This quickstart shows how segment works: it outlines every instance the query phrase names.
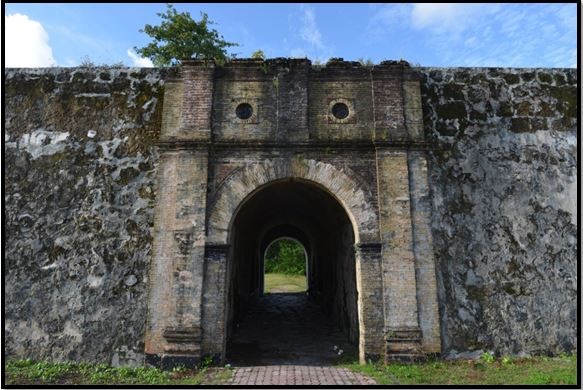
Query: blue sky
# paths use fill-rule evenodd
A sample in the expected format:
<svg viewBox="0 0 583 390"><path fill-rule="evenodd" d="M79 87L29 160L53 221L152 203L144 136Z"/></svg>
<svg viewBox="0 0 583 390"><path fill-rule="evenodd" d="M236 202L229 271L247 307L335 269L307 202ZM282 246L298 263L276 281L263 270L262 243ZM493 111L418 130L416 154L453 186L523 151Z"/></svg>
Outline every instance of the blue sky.
<svg viewBox="0 0 583 390"><path fill-rule="evenodd" d="M229 49L240 58L247 57L255 50L262 49L268 57L306 57L323 62L332 57L342 57L348 60L370 59L376 63L384 59L403 59L422 66L572 67L577 67L577 4L420 4L343 4L175 4L177 11L189 11L194 19L199 20L201 11L206 13L227 41L237 42L241 46ZM127 4L15 4L5 4L5 66L76 66L86 57L96 64L124 63L129 66L147 66L150 62L137 56L130 49L148 44L150 37L138 31L146 24L159 24L160 19L155 13L166 11L165 3Z"/></svg>

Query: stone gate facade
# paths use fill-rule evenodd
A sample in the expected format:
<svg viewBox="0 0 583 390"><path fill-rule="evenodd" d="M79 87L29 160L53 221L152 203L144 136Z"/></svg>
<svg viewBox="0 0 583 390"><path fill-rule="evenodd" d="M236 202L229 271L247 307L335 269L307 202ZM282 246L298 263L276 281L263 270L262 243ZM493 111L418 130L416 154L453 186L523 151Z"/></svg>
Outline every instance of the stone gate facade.
<svg viewBox="0 0 583 390"><path fill-rule="evenodd" d="M148 362L165 366L209 354L224 357L231 322L249 295L261 293L261 252L250 247L244 260L237 251L255 239L259 246L264 235L286 229L312 249L308 266L310 293L321 297L323 304L339 306L331 311L346 318L348 332L354 334L362 363L370 358L403 359L441 351L434 256L432 249L426 154L427 145L423 135L419 78L405 62L383 62L372 71L350 62L334 61L321 70L314 70L308 60L285 60L269 61L235 61L220 69L200 60L183 63L180 77L166 81L160 141L159 191L157 200L145 351ZM336 244L340 248L327 256L334 257L326 267L322 248L328 240L313 233L315 219L290 217L289 212L300 215L304 207L289 200L257 227L259 237L245 237L242 244L235 243L234 221L245 206L259 192L287 183L286 192L302 191L290 183L300 183L321 192L322 207L335 202L346 215L353 245ZM282 196L275 191L251 214L258 220L262 210ZM249 285L249 278L258 281L248 289L232 291L234 283ZM346 298L332 299L340 282L344 287ZM327 283L317 272L337 275L333 283ZM354 263L336 271L343 257ZM234 274L254 267L243 279ZM250 220L238 229L249 229ZM319 219L334 218L322 214ZM336 229L341 234L341 222Z"/></svg>
<svg viewBox="0 0 583 390"><path fill-rule="evenodd" d="M337 323L363 356L411 357L441 351L442 357L470 357L488 350L498 355L557 354L576 350L578 342L578 156L579 115L577 69L457 68L414 67L388 62L368 68L334 60L322 68L301 60L268 60L264 62L236 61L220 69L189 62L182 69L89 67L4 70L4 241L4 357L88 362L140 366L146 361L159 364L206 355L224 356L231 333L253 298L262 293L262 252L276 237L290 237L303 244L308 258L308 293Z"/></svg>

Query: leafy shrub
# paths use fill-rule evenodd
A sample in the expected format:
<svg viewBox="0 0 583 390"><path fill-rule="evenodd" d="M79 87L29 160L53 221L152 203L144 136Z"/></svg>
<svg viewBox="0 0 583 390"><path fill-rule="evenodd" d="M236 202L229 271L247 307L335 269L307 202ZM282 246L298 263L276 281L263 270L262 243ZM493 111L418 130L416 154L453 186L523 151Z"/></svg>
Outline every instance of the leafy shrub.
<svg viewBox="0 0 583 390"><path fill-rule="evenodd" d="M288 239L281 239L272 244L267 251L265 258L265 273L278 273L292 275L306 275L306 270L305 268L306 264L305 252L303 246L296 242Z"/></svg>
<svg viewBox="0 0 583 390"><path fill-rule="evenodd" d="M490 352L484 352L481 356L480 358L483 362L488 363L492 363L496 360L495 359L494 355Z"/></svg>

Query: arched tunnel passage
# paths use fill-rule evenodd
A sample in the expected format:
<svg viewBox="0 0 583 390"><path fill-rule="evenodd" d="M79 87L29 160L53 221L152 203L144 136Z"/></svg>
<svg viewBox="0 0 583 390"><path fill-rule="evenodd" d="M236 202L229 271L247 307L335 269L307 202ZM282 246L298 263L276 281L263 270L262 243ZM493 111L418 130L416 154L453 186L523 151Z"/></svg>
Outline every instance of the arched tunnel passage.
<svg viewBox="0 0 583 390"><path fill-rule="evenodd" d="M232 223L230 239L232 250L227 272L228 284L227 311L227 361L237 364L272 364L331 363L338 357L339 350L357 355L359 331L353 227L345 210L335 198L315 183L303 180L287 179L270 183L256 191L240 208ZM281 237L289 237L301 243L307 251L307 291L303 293L263 295L264 253L269 244Z"/></svg>

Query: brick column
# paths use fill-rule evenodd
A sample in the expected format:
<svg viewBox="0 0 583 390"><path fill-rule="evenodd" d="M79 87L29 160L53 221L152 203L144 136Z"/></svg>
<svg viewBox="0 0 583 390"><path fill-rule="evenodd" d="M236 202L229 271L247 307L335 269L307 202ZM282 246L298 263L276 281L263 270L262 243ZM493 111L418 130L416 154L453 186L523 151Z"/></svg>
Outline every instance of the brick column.
<svg viewBox="0 0 583 390"><path fill-rule="evenodd" d="M165 91L161 135L160 139L164 146L160 152L157 203L155 211L153 253L150 277L150 291L145 346L146 358L149 363L166 368L179 364L193 364L200 358L202 337L202 294L205 266L205 241L206 203L208 172L208 143L211 132L211 115L214 65L201 61L186 61L180 70L182 78L168 81ZM197 142L185 149L184 141Z"/></svg>
<svg viewBox="0 0 583 390"><path fill-rule="evenodd" d="M410 192L411 196L411 207L413 226L413 233L416 277L417 283L417 295L420 327L422 332L422 348L424 353L441 353L440 328L437 295L436 273L431 228L430 224L432 206L429 191L426 155L424 151L410 151L408 156Z"/></svg>
<svg viewBox="0 0 583 390"><path fill-rule="evenodd" d="M182 121L180 131L188 140L210 140L211 136L211 121L214 85L214 74L215 70L214 63L210 61L199 60L184 62L182 69L182 76L184 85L182 107Z"/></svg>
<svg viewBox="0 0 583 390"><path fill-rule="evenodd" d="M381 243L362 243L355 245L356 253L356 277L358 297L359 341L359 360L362 364L366 363L369 359L376 360L382 356L384 351L383 322L383 309L382 282L379 276L381 272Z"/></svg>
<svg viewBox="0 0 583 390"><path fill-rule="evenodd" d="M146 352L149 362L164 367L169 367L179 363L189 364L195 362L200 355L201 337L201 304L204 267L206 189L208 162L208 150L196 150L163 151L161 157L157 206L155 213L154 244L154 253L150 279L149 317L146 339Z"/></svg>
<svg viewBox="0 0 583 390"><path fill-rule="evenodd" d="M402 82L403 64L392 61L384 61L379 65L374 67L372 71L372 81L374 124L374 142L403 141L409 139L405 125L403 99L403 87Z"/></svg>
<svg viewBox="0 0 583 390"><path fill-rule="evenodd" d="M419 75L408 69L403 75L403 89L404 113L405 121L409 138L414 141L424 141L423 126L423 117L420 84Z"/></svg>
<svg viewBox="0 0 583 390"><path fill-rule="evenodd" d="M224 354L226 350L226 311L227 277L227 260L229 253L230 246L226 244L213 244L207 243L205 250L205 271L203 301L203 332L202 349L204 353L214 357L217 360L223 361L225 357Z"/></svg>
<svg viewBox="0 0 583 390"><path fill-rule="evenodd" d="M407 359L416 358L420 352L421 332L419 326L417 305L415 267L415 258L413 250L412 222L409 189L409 177L407 155L406 151L395 151L384 149L377 149L377 166L381 239L382 245L382 271L385 327L386 337L386 359Z"/></svg>
<svg viewBox="0 0 583 390"><path fill-rule="evenodd" d="M441 351L440 329L438 308L435 263L431 229L430 225L432 208L429 191L426 152L421 150L409 150L408 155L409 181L409 190L411 198L411 206L416 277L417 283L417 294L419 317L419 323L422 334L422 348L424 353L437 353ZM404 73L403 85L405 121L410 138L415 141L424 142L423 119L419 76L410 70Z"/></svg>

